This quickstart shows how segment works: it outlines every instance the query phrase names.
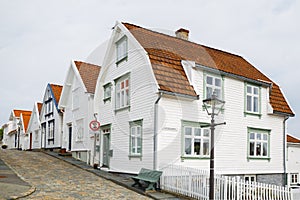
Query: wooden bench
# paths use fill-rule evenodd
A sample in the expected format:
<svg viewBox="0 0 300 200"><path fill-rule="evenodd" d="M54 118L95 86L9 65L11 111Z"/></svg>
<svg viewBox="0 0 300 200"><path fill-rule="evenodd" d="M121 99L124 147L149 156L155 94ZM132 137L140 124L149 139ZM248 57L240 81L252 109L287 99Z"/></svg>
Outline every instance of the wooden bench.
<svg viewBox="0 0 300 200"><path fill-rule="evenodd" d="M159 179L162 174L162 171L152 170L143 168L142 167L137 176L130 177L136 182L131 186L140 185L138 186L142 187L142 185L139 181L141 180L147 183L148 185L149 186L145 189L146 191L151 190L155 190L155 186L154 188L155 183L157 183Z"/></svg>

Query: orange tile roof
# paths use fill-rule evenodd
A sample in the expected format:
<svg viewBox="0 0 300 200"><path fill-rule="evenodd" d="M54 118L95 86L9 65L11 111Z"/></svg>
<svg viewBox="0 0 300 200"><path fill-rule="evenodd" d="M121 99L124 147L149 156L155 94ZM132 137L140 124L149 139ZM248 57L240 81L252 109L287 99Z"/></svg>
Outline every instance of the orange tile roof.
<svg viewBox="0 0 300 200"><path fill-rule="evenodd" d="M24 110L20 110L14 109L13 112L15 117L20 117L21 113L24 114L31 114L31 111Z"/></svg>
<svg viewBox="0 0 300 200"><path fill-rule="evenodd" d="M287 135L287 142L294 143L300 143L300 140L290 135Z"/></svg>
<svg viewBox="0 0 300 200"><path fill-rule="evenodd" d="M88 93L90 93L94 94L98 77L101 67L97 65L92 64L79 61L74 61L75 64L78 70L84 84L86 88Z"/></svg>
<svg viewBox="0 0 300 200"><path fill-rule="evenodd" d="M54 84L50 84L50 86L51 86L54 97L58 105L60 98L63 86Z"/></svg>
<svg viewBox="0 0 300 200"><path fill-rule="evenodd" d="M22 113L22 118L24 126L25 133L27 131L28 125L31 115L32 112L28 113Z"/></svg>
<svg viewBox="0 0 300 200"><path fill-rule="evenodd" d="M156 32L128 23L122 23L144 48L147 52L157 81L161 89L170 92L194 96L196 96L194 89L190 85L188 80L181 65L181 60L187 60L194 61L198 64L232 74L258 81L272 82L273 84L272 91L270 95L270 102L273 108L273 110L282 113L286 113L290 115L294 115L283 95L278 85L277 85L252 65L240 56L198 44L171 36Z"/></svg>
<svg viewBox="0 0 300 200"><path fill-rule="evenodd" d="M39 115L41 113L42 107L43 104L39 102L37 104Z"/></svg>

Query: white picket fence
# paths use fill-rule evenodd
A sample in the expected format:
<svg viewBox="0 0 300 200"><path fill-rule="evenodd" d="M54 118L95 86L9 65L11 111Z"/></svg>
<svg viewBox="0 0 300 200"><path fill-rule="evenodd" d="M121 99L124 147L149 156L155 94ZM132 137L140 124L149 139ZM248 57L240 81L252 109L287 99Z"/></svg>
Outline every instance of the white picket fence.
<svg viewBox="0 0 300 200"><path fill-rule="evenodd" d="M273 185L255 182L246 182L242 179L238 177L229 177L227 176L215 175L215 200L293 200L292 196L288 189L284 187ZM160 183L161 189L175 193L177 193L197 199L204 200L209 200L209 175L208 171L176 165L170 165L162 170L163 172Z"/></svg>

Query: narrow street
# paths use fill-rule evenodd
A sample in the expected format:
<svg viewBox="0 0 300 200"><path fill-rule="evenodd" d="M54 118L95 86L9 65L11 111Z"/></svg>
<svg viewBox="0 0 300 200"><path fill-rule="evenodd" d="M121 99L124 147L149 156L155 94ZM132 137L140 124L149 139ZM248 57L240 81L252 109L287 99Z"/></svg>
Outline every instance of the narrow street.
<svg viewBox="0 0 300 200"><path fill-rule="evenodd" d="M11 150L0 150L0 158L14 169L18 174L22 176L25 181L36 188L34 193L22 199L64 199L68 200L77 199L132 199L150 199L118 185L72 165L41 152L34 152Z"/></svg>

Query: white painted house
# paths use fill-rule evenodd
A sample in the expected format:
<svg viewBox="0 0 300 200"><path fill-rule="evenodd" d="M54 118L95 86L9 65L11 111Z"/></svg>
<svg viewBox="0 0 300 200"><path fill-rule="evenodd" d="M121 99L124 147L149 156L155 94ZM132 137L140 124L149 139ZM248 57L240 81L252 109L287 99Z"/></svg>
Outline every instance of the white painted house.
<svg viewBox="0 0 300 200"><path fill-rule="evenodd" d="M29 138L28 145L28 150L39 149L41 149L41 127L40 118L40 114L42 107L43 104L39 102L35 102L33 108L30 118L27 130L28 138Z"/></svg>
<svg viewBox="0 0 300 200"><path fill-rule="evenodd" d="M60 97L62 89L61 85L52 84L48 84L45 91L43 99L43 103L40 115L41 129L41 147L47 149L61 148L62 134L62 121L63 116L61 112L58 108L58 104Z"/></svg>
<svg viewBox="0 0 300 200"><path fill-rule="evenodd" d="M22 146L21 136L20 123L20 118L21 114L27 115L31 113L31 111L15 109L11 112L9 119L9 121L5 124L3 126L3 144L5 144L7 145L9 149L20 149Z"/></svg>
<svg viewBox="0 0 300 200"><path fill-rule="evenodd" d="M100 145L100 166L106 167L111 171L137 173L142 167L158 169L162 169L170 164L176 164L209 170L210 134L208 127L210 118L203 107L202 101L211 95L212 91L216 91L218 97L226 102L221 114L216 118L216 122L226 122L226 125L217 127L215 133L215 173L232 176L240 176L248 180L278 184L285 184L284 176L286 172L285 153L285 125L286 119L294 115L278 85L276 84L243 58L237 55L198 44L188 40L188 31L180 28L176 33L176 37L163 34L131 24L117 22L113 30L98 80L95 95L95 107L101 124Z"/></svg>
<svg viewBox="0 0 300 200"><path fill-rule="evenodd" d="M79 61L72 61L67 74L60 99L59 104L59 108L64 112L63 125L63 136L62 147L68 151L72 152L72 156L93 166L94 160L100 158L94 156L95 152L94 141L94 135L89 128L89 122L94 119L94 94L97 80L100 70L99 66Z"/></svg>
<svg viewBox="0 0 300 200"><path fill-rule="evenodd" d="M19 132L20 138L20 149L24 150L28 150L30 148L29 144L29 140L31 139L27 132L28 125L30 118L32 112L30 111L26 113L21 113L20 117L19 126L20 134Z"/></svg>
<svg viewBox="0 0 300 200"><path fill-rule="evenodd" d="M287 164L288 182L288 186L290 187L299 189L300 192L300 175L299 177L300 171L300 139L299 139L294 136L288 134L287 137Z"/></svg>

